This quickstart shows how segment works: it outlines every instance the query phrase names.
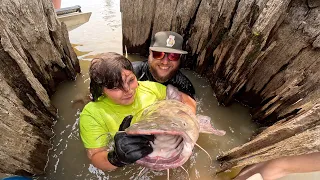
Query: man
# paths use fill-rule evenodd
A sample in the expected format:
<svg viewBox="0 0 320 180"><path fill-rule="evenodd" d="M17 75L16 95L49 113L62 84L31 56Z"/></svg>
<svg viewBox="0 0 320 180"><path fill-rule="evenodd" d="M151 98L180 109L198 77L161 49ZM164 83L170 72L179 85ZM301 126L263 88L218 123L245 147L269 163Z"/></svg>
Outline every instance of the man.
<svg viewBox="0 0 320 180"><path fill-rule="evenodd" d="M182 54L187 54L187 52L182 50L183 37L177 33L170 31L163 31L155 34L152 38L150 46L149 51L148 61L132 62L135 74L140 81L146 81L146 80L158 82L166 86L170 84L178 88L178 90L183 92L191 97L195 97L195 91L193 86L189 79L183 74L181 72L179 69Z"/></svg>

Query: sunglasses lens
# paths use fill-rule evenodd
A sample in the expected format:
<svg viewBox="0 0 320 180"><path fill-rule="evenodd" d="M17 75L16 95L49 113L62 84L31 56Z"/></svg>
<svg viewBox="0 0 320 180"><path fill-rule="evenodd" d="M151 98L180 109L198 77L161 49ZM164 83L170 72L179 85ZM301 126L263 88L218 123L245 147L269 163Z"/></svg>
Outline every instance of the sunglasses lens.
<svg viewBox="0 0 320 180"><path fill-rule="evenodd" d="M168 59L172 61L176 61L180 59L181 54L173 53L169 53L168 55Z"/></svg>
<svg viewBox="0 0 320 180"><path fill-rule="evenodd" d="M153 58L158 59L162 59L165 55L165 53L163 52L152 51L153 57Z"/></svg>

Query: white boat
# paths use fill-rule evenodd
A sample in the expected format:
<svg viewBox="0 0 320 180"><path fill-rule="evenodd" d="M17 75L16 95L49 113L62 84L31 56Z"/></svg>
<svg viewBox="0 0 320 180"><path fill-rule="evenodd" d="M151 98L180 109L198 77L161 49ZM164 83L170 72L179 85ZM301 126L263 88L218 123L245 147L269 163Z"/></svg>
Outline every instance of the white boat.
<svg viewBox="0 0 320 180"><path fill-rule="evenodd" d="M62 22L64 22L67 26L68 31L70 31L76 28L89 21L91 14L91 12L81 12L81 7L78 5L75 6L57 9L55 10L59 21Z"/></svg>

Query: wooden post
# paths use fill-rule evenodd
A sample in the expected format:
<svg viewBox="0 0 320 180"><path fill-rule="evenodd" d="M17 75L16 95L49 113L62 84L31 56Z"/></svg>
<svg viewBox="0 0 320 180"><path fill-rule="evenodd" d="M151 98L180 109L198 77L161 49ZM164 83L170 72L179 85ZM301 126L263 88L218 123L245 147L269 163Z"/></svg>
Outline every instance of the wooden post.
<svg viewBox="0 0 320 180"><path fill-rule="evenodd" d="M300 115L290 119L284 119L278 122L264 131L256 137L251 140L251 141L222 154L218 158L222 165L216 170L219 172L235 167L241 167L285 156L299 155L307 153L320 152L320 119L319 121L320 113L320 100L312 109Z"/></svg>
<svg viewBox="0 0 320 180"><path fill-rule="evenodd" d="M296 129L311 131L305 135L300 131L301 136L293 135L291 131L285 131L289 127L285 124L277 124L277 128L282 132L282 138L276 138L278 143L293 142L292 138L301 143L305 137L317 132L319 125L303 115L312 112L316 113L319 111L314 109L320 101L320 20L320 3L316 0L228 0L187 0L173 1L159 0L155 1L141 0L121 0L121 7L123 27L123 44L130 53L147 54L151 36L158 31L171 30L180 33L184 38L184 47L189 53L183 60L183 65L194 70L209 79L218 100L221 104L228 105L235 99L251 107L253 120L263 126L269 126L279 121L294 122L297 117L304 118L305 122L297 125ZM239 164L246 165L274 158L286 153L280 153L273 155L262 149L272 145L271 137L280 135L277 133L271 133L265 138L258 138L254 144L257 145L253 153L259 152L254 160L245 160L250 158L244 156L255 146L247 144L239 149L232 150L221 156L223 166L230 168ZM311 152L310 148L302 148L296 151L290 151L291 155ZM314 142L309 147L319 151ZM232 165L225 165L229 160ZM307 129L303 126L310 124ZM234 151L238 155L232 155ZM268 128L266 132L271 132Z"/></svg>
<svg viewBox="0 0 320 180"><path fill-rule="evenodd" d="M49 140L53 135L51 130L56 114L55 108L51 105L49 97L53 94L58 83L64 80L73 80L80 71L79 62L70 44L66 27L57 20L51 0L31 0L27 1L7 0L1 0L0 10L0 83L0 172L5 173L21 175L39 174L43 173L47 160L47 153L51 145Z"/></svg>

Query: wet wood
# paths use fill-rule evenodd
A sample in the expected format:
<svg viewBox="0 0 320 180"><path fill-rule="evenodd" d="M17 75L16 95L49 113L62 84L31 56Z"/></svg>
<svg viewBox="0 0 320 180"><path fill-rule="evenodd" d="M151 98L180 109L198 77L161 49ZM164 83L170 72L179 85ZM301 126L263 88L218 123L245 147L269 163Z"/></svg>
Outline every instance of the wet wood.
<svg viewBox="0 0 320 180"><path fill-rule="evenodd" d="M285 151L273 154L267 152L272 144L278 151L281 143L296 142L305 143L303 138L310 137L313 141L311 134L317 132L319 126L304 114L314 112L320 97L320 16L320 1L312 0L193 0L165 1L122 0L121 5L123 20L123 46L131 53L147 54L151 35L160 30L173 30L184 36L184 47L189 53L183 60L183 66L191 69L208 78L220 103L226 105L231 104L235 99L246 105L250 106L253 120L263 126L269 126L277 123L276 126L283 134L280 139L276 138L278 147L275 147L274 137L280 135L268 129L263 133L270 133L264 138L256 138L256 146L249 144L243 145L240 150L236 149L227 152L220 158L224 167L228 167L251 164L277 157L288 153L295 154L312 152L312 147L318 151L317 143L309 144L307 149L303 147L290 151ZM298 124L296 129L306 130L310 134L305 134L301 130L296 136L287 130L290 124L276 122L293 122L299 117L304 117L303 123ZM244 152L258 153L254 160L247 157ZM224 165L230 160L231 166ZM308 128L303 127L310 123ZM234 151L238 155L232 155Z"/></svg>
<svg viewBox="0 0 320 180"><path fill-rule="evenodd" d="M320 123L319 119L320 115L320 100L313 108L305 113L290 119L284 119L278 122L264 131L248 143L233 149L225 153L218 157L218 160L221 161L221 167L216 171L223 171L231 168L232 167L244 167L244 166L261 162L285 156L298 155L315 152L320 152Z"/></svg>
<svg viewBox="0 0 320 180"><path fill-rule="evenodd" d="M59 23L56 17L51 0L38 0L22 1L2 0L0 8L0 37L1 41L0 48L0 90L0 172L4 173L26 175L43 173L47 160L47 154L50 147L50 139L53 135L51 130L56 114L55 108L51 105L49 97L53 94L57 85L62 81L67 79L72 80L80 70L79 62L70 44L67 30L65 25Z"/></svg>

